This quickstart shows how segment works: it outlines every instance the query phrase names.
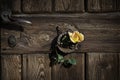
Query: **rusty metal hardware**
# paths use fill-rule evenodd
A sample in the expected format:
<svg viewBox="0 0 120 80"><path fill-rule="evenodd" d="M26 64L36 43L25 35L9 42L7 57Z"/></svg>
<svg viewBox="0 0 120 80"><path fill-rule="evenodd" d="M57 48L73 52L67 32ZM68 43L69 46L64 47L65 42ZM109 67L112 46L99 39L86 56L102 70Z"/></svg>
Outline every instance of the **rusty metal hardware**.
<svg viewBox="0 0 120 80"><path fill-rule="evenodd" d="M31 24L33 23L29 21L24 19L16 19L12 17L12 12L9 10L5 10L7 11L3 11L0 16L3 22L10 22L14 23L12 22L17 23L22 23Z"/></svg>
<svg viewBox="0 0 120 80"><path fill-rule="evenodd" d="M15 37L16 36L12 35L8 37L8 46L12 48L16 46L17 42Z"/></svg>
<svg viewBox="0 0 120 80"><path fill-rule="evenodd" d="M10 10L5 11L1 12L0 18L1 16L2 21L6 22L10 22L10 19L8 18L10 18L12 14Z"/></svg>

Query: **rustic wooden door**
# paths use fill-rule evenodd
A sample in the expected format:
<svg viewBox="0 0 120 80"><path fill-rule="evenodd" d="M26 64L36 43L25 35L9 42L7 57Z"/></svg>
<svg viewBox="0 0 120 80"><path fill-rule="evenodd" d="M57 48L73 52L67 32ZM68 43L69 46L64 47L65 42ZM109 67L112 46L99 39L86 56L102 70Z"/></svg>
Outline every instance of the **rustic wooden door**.
<svg viewBox="0 0 120 80"><path fill-rule="evenodd" d="M0 25L1 27L1 57L0 61L1 61L0 67L1 75L1 80L120 80L120 11L120 0L11 0L0 0L1 8L0 6L1 12L10 9L14 14L11 16L16 19L18 18L27 20L32 22L32 24L16 24L16 22L7 22L1 21ZM81 32L85 35L85 40L78 45L78 49L71 54L67 55L66 58L74 57L77 61L77 64L70 67L71 68L66 68L60 64L57 64L51 67L50 64L49 54L51 54L51 44L53 40L57 35L56 28L58 25L62 30L67 29L75 29ZM11 46L9 45L9 38L14 35L15 45ZM67 27L71 25L74 27Z"/></svg>

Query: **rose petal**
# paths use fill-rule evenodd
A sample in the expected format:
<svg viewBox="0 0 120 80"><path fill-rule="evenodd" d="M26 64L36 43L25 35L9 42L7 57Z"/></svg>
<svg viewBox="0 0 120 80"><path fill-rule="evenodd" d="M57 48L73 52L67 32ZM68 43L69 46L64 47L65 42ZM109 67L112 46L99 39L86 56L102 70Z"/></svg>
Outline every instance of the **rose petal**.
<svg viewBox="0 0 120 80"><path fill-rule="evenodd" d="M79 31L74 31L73 33L69 32L68 33L69 36L71 41L74 43L80 42L84 40L84 35L83 34L78 32Z"/></svg>

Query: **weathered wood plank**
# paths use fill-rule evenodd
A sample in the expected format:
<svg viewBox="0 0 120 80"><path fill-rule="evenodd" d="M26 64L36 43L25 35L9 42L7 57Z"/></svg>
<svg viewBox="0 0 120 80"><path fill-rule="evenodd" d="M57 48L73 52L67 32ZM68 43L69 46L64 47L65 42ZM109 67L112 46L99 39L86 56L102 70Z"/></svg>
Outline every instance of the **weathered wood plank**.
<svg viewBox="0 0 120 80"><path fill-rule="evenodd" d="M117 10L120 11L120 0L117 0Z"/></svg>
<svg viewBox="0 0 120 80"><path fill-rule="evenodd" d="M102 10L103 11L116 11L116 0L102 0L101 4Z"/></svg>
<svg viewBox="0 0 120 80"><path fill-rule="evenodd" d="M116 0L88 0L88 11L91 12L105 12L112 11L116 11Z"/></svg>
<svg viewBox="0 0 120 80"><path fill-rule="evenodd" d="M45 54L46 55L38 54L32 54L28 55L23 55L23 80L51 80L51 69L49 65L50 61L49 60L49 56Z"/></svg>
<svg viewBox="0 0 120 80"><path fill-rule="evenodd" d="M28 13L34 13L47 12L51 12L52 6L52 0L23 0L22 3L22 8L23 12Z"/></svg>
<svg viewBox="0 0 120 80"><path fill-rule="evenodd" d="M84 12L84 0L55 0L55 11L60 12Z"/></svg>
<svg viewBox="0 0 120 80"><path fill-rule="evenodd" d="M1 68L1 79L4 80L21 80L21 56L19 55L1 55L1 66L0 64Z"/></svg>
<svg viewBox="0 0 120 80"><path fill-rule="evenodd" d="M53 66L52 73L52 80L84 80L84 54L80 54L74 53L75 54L71 54L65 57L70 58L71 58L71 57L76 59L77 63L77 64L72 66L69 68L65 68L65 67L60 65L60 64Z"/></svg>
<svg viewBox="0 0 120 80"><path fill-rule="evenodd" d="M120 12L112 12L108 13L98 13L100 14L92 13L83 13L69 14L61 13L63 14L16 14L11 16L15 17L19 17L17 18L21 17L25 18L30 17L35 18L33 17L45 18L41 21L43 21L51 19L51 21L54 21L54 19L59 18L58 20L63 20L64 18L64 22L66 20L74 20L79 19L77 20L84 19L90 19L94 20L95 19L110 20L110 21L113 20L119 20L120 18ZM71 18L73 19L68 19Z"/></svg>
<svg viewBox="0 0 120 80"><path fill-rule="evenodd" d="M119 71L118 76L119 76L118 80L120 79L120 53L118 54L119 58L119 66L118 64Z"/></svg>
<svg viewBox="0 0 120 80"><path fill-rule="evenodd" d="M16 28L18 29L20 29L14 26L15 27L13 28L12 28L13 26L9 26L5 25L8 26L6 28L2 26L1 27L1 36L0 36L2 44L1 42L1 48L5 49L6 51L6 49L11 50L13 49L10 47L9 48L8 41L9 36L13 35L13 37L14 35L16 39L19 38L20 38L20 34L19 30L17 31L16 32ZM18 43L17 40L16 43ZM11 29L9 29L10 27ZM3 28L4 28L4 29L3 30ZM8 29L7 30L7 28L8 28ZM4 36L4 37L3 38L3 36Z"/></svg>
<svg viewBox="0 0 120 80"><path fill-rule="evenodd" d="M88 53L87 56L87 62L86 63L87 69L86 73L87 71L87 77L86 75L87 80L118 80L118 58L117 54L111 54L113 53L109 54L103 53L96 54L98 53Z"/></svg>
<svg viewBox="0 0 120 80"><path fill-rule="evenodd" d="M99 52L120 52L120 48L119 50L120 44L120 36L119 38L120 30L120 17L118 16L116 16L112 18L108 17L103 15L102 19L101 16L97 17L98 18L92 17L94 18L87 16L90 18L85 18L85 14L83 18L81 18L75 17L77 18L69 17L61 17L63 18L57 17L28 17L27 19L33 22L33 24L31 25L24 26L23 29L24 29L23 32L21 32L14 30L6 30L2 29L1 34L2 41L1 46L2 46L1 49L3 52L8 52L8 53L12 51L16 51L20 53L30 51L49 51L50 49L51 43L53 39L57 36L56 28L57 26L61 26L61 30L71 29L80 31L81 32L85 35L85 41L81 43L81 48L80 46L78 52L92 52L90 51ZM7 40L10 32L11 35L11 31L13 31L15 32L14 36L15 35L17 39L17 44L15 48L9 48L8 45ZM71 27L69 26L72 25Z"/></svg>
<svg viewBox="0 0 120 80"><path fill-rule="evenodd" d="M8 9L15 13L20 13L21 11L21 0L11 0L13 1L9 0L0 0L0 9L1 11L8 10Z"/></svg>
<svg viewBox="0 0 120 80"><path fill-rule="evenodd" d="M101 0L88 0L88 11L92 11L90 12L95 11L96 11L96 12L101 10L100 3L99 1Z"/></svg>

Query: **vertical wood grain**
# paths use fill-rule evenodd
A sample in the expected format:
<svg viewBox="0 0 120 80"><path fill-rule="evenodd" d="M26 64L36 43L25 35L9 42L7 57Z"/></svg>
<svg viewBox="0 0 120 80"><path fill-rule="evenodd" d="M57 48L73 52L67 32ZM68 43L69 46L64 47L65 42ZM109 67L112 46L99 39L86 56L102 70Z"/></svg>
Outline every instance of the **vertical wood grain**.
<svg viewBox="0 0 120 80"><path fill-rule="evenodd" d="M1 55L1 79L4 80L21 80L21 59L20 55Z"/></svg>
<svg viewBox="0 0 120 80"><path fill-rule="evenodd" d="M118 63L119 61L118 65L119 64L118 68L119 66L119 71L118 76L119 76L118 80L120 80L120 53L118 53L119 59Z"/></svg>
<svg viewBox="0 0 120 80"><path fill-rule="evenodd" d="M21 0L0 0L0 10L4 10L3 11L8 9L15 13L17 13L21 12Z"/></svg>
<svg viewBox="0 0 120 80"><path fill-rule="evenodd" d="M75 54L70 55L72 54L68 55L68 58L71 58L72 57L76 59L77 63L77 64L72 66L68 68L65 68L65 67L61 65L57 65L53 66L52 71L52 80L84 80L84 54L79 54L81 53L77 54L73 53Z"/></svg>
<svg viewBox="0 0 120 80"><path fill-rule="evenodd" d="M35 13L46 12L50 12L51 11L52 1L50 0L23 0L22 3L22 8L23 12L28 13Z"/></svg>
<svg viewBox="0 0 120 80"><path fill-rule="evenodd" d="M101 5L102 12L103 11L116 11L116 0L102 0Z"/></svg>
<svg viewBox="0 0 120 80"><path fill-rule="evenodd" d="M120 11L120 0L117 0L116 4L117 2L117 4L116 7L117 5L117 10Z"/></svg>
<svg viewBox="0 0 120 80"><path fill-rule="evenodd" d="M23 55L23 80L51 80L51 69L49 65L49 61L50 63L48 55L36 54L31 54L29 55Z"/></svg>
<svg viewBox="0 0 120 80"><path fill-rule="evenodd" d="M84 0L55 0L55 11L62 12L84 12Z"/></svg>
<svg viewBox="0 0 120 80"><path fill-rule="evenodd" d="M87 77L86 75L87 80L118 80L118 70L119 72L118 65L118 57L116 52L116 54L114 53L115 54L110 53L112 54L108 53L110 54L104 53L98 53L100 54L94 53L88 53L87 56L87 63L86 61L87 65L86 63L87 67L87 72L86 70L87 73Z"/></svg>
<svg viewBox="0 0 120 80"><path fill-rule="evenodd" d="M112 11L116 11L116 0L88 0L88 11L91 12L103 12Z"/></svg>
<svg viewBox="0 0 120 80"><path fill-rule="evenodd" d="M88 0L88 5L87 3L88 7L87 5L88 9L88 11L92 12L93 11L100 11L101 10L100 1L98 0Z"/></svg>

